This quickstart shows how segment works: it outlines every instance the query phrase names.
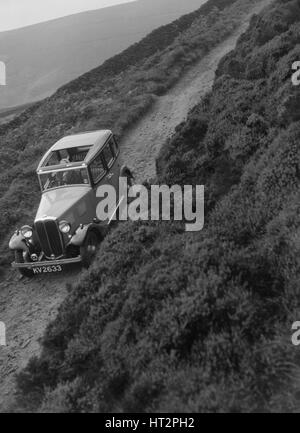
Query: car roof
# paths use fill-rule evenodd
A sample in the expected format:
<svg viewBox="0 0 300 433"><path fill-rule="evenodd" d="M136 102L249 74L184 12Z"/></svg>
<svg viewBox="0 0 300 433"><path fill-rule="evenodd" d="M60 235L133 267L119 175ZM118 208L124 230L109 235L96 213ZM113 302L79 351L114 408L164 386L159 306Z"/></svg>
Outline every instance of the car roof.
<svg viewBox="0 0 300 433"><path fill-rule="evenodd" d="M91 146L98 145L102 143L105 144L105 143L112 133L108 130L102 130L98 131L94 131L75 134L64 137L52 146L50 150L55 151L76 147L83 146Z"/></svg>
<svg viewBox="0 0 300 433"><path fill-rule="evenodd" d="M52 146L47 152L42 159L38 167L37 171L45 169L49 170L51 167L45 167L44 164L47 160L50 154L53 152L65 149L70 149L72 148L89 146L90 148L83 162L79 164L73 164L76 165L84 165L88 164L101 149L106 143L112 135L112 131L108 130L99 130L95 131L82 132L72 135L66 136L61 139ZM69 165L73 165L72 163Z"/></svg>

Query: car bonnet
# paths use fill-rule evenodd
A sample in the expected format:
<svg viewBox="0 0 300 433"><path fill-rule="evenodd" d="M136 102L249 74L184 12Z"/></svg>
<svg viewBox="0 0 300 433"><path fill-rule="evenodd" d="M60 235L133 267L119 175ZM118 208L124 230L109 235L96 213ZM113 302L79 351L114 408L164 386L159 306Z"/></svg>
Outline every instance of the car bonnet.
<svg viewBox="0 0 300 433"><path fill-rule="evenodd" d="M68 216L72 218L73 221L68 221L71 223L75 222L75 214L77 214L76 210L83 205L86 200L90 200L89 196L92 192L91 188L85 186L81 187L75 186L77 187L69 187L59 188L47 191L45 191L42 195L39 207L36 216L35 221L48 218L55 218L57 219Z"/></svg>

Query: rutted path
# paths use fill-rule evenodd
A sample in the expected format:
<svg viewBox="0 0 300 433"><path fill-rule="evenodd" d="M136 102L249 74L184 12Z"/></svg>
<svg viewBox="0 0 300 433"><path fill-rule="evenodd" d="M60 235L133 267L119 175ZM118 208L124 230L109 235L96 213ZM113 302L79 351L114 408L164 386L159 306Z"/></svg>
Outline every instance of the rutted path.
<svg viewBox="0 0 300 433"><path fill-rule="evenodd" d="M67 293L66 286L66 282L71 283L75 282L78 277L80 270L72 268L62 274L49 274L31 279L25 278L20 279L19 274L15 271L11 270L3 277L1 277L0 290L0 317L6 326L6 347L0 347L0 412L3 412L10 403L13 395L15 373L24 368L31 357L39 354L40 348L39 341L43 334L48 323L54 319L59 307Z"/></svg>
<svg viewBox="0 0 300 433"><path fill-rule="evenodd" d="M18 274L10 269L4 276L0 276L0 320L6 324L7 332L7 347L0 347L0 412L5 411L13 397L15 374L26 365L30 358L39 354L40 350L39 341L43 334L47 325L56 315L59 307L66 295L66 282L71 284L79 278L80 270L75 268L61 274L43 276L32 279L20 279ZM214 78L215 71L220 60L224 55L234 48L237 40L247 27L250 15L258 12L264 6L272 2L272 0L263 0L259 6L255 6L249 15L234 34L219 45L188 71L184 77L165 95L159 98L151 109L124 137L121 144L123 159L134 170L138 180L152 179L155 175L155 159L161 146L174 131L175 127L185 119L189 111L211 88Z"/></svg>
<svg viewBox="0 0 300 433"><path fill-rule="evenodd" d="M217 66L222 57L232 50L235 46L238 38L247 29L251 15L258 13L264 7L272 2L272 0L266 0L254 7L249 15L245 17L238 29L229 37L216 47L198 63L194 65L172 89L166 94L158 98L149 112L132 128L128 132L124 137L121 144L122 154L122 158L127 165L132 168L138 181L153 179L155 176L155 159L158 154L161 147L164 143L173 133L176 126L184 120L189 112L211 88L213 83Z"/></svg>

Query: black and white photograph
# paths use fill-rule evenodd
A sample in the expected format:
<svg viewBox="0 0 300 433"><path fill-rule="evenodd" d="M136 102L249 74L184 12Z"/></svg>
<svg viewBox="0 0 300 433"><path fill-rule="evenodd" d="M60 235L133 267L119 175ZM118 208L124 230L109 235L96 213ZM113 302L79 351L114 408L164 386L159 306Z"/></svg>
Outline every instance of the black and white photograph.
<svg viewBox="0 0 300 433"><path fill-rule="evenodd" d="M300 413L300 0L0 0L0 414L99 414L104 431L201 430L203 414Z"/></svg>

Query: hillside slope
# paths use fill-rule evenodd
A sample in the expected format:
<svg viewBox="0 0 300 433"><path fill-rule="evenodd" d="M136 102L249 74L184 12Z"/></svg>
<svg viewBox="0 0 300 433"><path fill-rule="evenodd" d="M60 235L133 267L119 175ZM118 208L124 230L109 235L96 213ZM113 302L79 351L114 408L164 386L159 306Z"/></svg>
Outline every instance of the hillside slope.
<svg viewBox="0 0 300 433"><path fill-rule="evenodd" d="M24 104L43 99L51 94L64 84L84 73L98 66L107 59L122 51L145 36L153 30L199 8L207 0L191 0L184 2L180 0L138 0L134 2L83 13L15 30L0 33L0 59L6 62L7 68L7 87L1 88L0 109Z"/></svg>
<svg viewBox="0 0 300 433"><path fill-rule="evenodd" d="M206 184L207 219L205 231L187 236L180 224L141 223L120 225L103 243L96 262L70 293L60 310L58 317L48 328L43 340L43 353L39 359L34 359L19 377L19 404L32 409L59 411L130 411L210 412L235 411L299 411L299 353L290 341L291 324L299 318L299 236L300 220L299 197L300 149L299 87L292 86L290 65L299 58L300 0L278 0L260 15L253 18L249 29L239 41L236 49L221 61L212 92L192 110L186 122L176 129L176 133L162 149L157 164L160 182L187 184Z"/></svg>
<svg viewBox="0 0 300 433"><path fill-rule="evenodd" d="M206 21L195 14L190 23L184 22L189 32L180 34L181 40L188 47L191 37L195 37L192 63L188 49L188 56L176 60L176 74L166 88L170 87L170 91L162 96L162 84L171 77L166 77L158 69L163 67L168 68L168 63L162 67L161 63L166 61L163 51L156 61L158 72L149 70L148 65L129 70L127 75L122 74L121 89L116 90L116 96L112 94L117 102L132 83L123 84L129 75L136 88L136 74L144 74L142 92L145 85L149 85L154 72L160 74L159 95L155 95L156 101L164 107L171 97L175 108L177 96L180 109L172 123L183 121L190 107L189 103L182 105L182 95L192 95L199 80L203 81L202 90L198 89L195 101L211 86L214 69L223 53L230 50L244 27L243 22L251 11L259 10L266 2L237 1L234 6L223 13L213 10L213 16L208 16L210 22L208 31L206 27ZM66 293L65 282L71 282L79 276L75 273L72 277L68 274L46 280L20 281L11 272L5 273L0 288L0 309L1 319L7 323L9 338L12 343L0 360L1 388L6 390L7 394L1 393L0 406L3 410L3 402L8 403L12 393L14 373L27 362L31 355L39 353L38 339L42 334L49 320L56 312ZM89 117L86 118L81 106L79 111L76 102L77 98L84 106L90 107L90 101L80 89L78 82L86 84L86 80L81 79L71 84L50 100L32 110L8 127L2 129L2 137L13 143L25 134L24 139L35 141L36 153L32 153L32 144L29 151L25 148L22 158L24 162L16 168L14 184L9 192L1 199L14 225L17 221L18 212L24 222L33 217L33 199L36 203L40 196L32 197L32 191L36 191L34 171L35 162L44 148L68 125L60 124L67 120L67 112L63 113L62 107L68 107L69 101L73 101L73 109L78 111L81 124L77 128L87 128L89 123L98 121L97 111L89 110ZM117 117L122 111L122 106L118 108L117 115L110 111L107 123L112 126L118 127L120 131L136 119L141 128L152 116L153 110L139 121L141 106L136 104L136 100L131 98L132 114L124 124L124 116ZM157 133L160 137L161 145L167 137L169 130L161 130L161 124L157 123L148 133L142 146L138 146L137 141L132 141L132 152L139 150L131 160L137 168L142 159L141 149L143 149L146 160L148 153L147 143L151 141ZM177 40L167 49L168 55L179 49ZM2 182L8 182L12 173L8 167L7 173L2 178ZM214 2L208 2L201 14L205 15ZM127 141L130 134L120 143L130 151ZM174 33L164 30L170 42L174 37ZM64 102L62 99L61 92L72 94ZM2 158L7 158L8 152L2 147ZM154 166L155 153L151 154L151 165ZM153 44L151 34L148 43L149 49ZM6 234L3 229L4 240L7 232L8 222L3 219L6 225ZM26 201L27 188L30 195L30 202ZM182 73L184 77L172 88ZM119 55L116 59L117 64L123 58ZM34 156L28 165L28 155ZM112 68L113 59L107 63ZM147 172L142 169L141 174L146 176ZM99 111L103 103L101 98L99 105ZM105 71L108 65L104 65L101 69ZM46 129L47 119L54 124L48 124ZM222 41L233 32L233 36ZM129 100L124 102L130 108ZM135 46L135 51L139 51L139 46ZM193 29L188 27L194 22ZM93 77L94 71L87 76ZM196 49L197 45L201 47L200 51ZM33 135L28 136L29 129ZM30 297L26 296L29 289ZM174 30L174 24L169 27ZM142 47L147 41L142 41ZM17 190L17 197L13 196ZM3 249L7 248L4 242ZM95 82L89 78L90 83ZM114 87L114 82L109 85ZM43 138L48 141L43 143ZM155 91L153 84L151 89ZM154 104L154 110L158 106Z"/></svg>

